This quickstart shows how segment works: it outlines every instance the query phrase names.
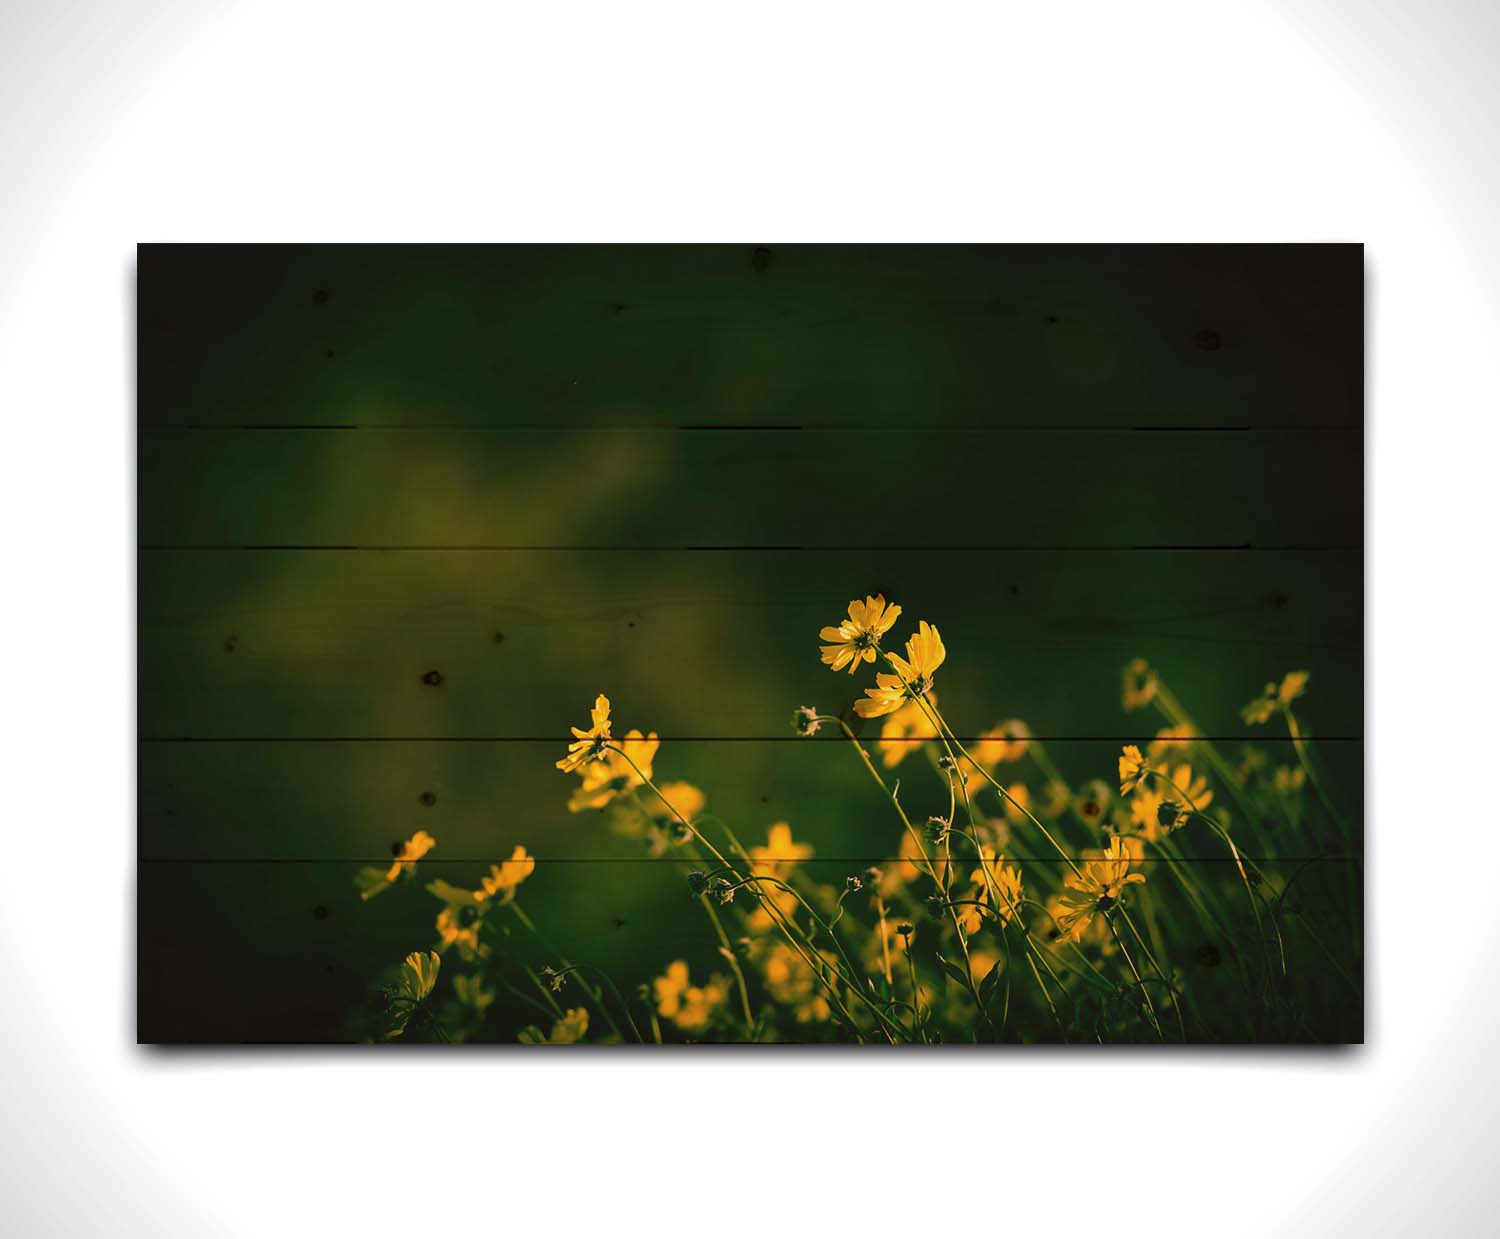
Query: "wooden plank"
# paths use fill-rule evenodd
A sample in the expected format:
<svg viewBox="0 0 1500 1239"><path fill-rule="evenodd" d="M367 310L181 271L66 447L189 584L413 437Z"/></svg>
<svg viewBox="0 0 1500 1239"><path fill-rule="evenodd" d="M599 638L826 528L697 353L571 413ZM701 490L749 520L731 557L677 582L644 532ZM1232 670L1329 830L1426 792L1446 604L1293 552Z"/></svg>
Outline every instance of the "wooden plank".
<svg viewBox="0 0 1500 1239"><path fill-rule="evenodd" d="M943 700L979 728L994 709L1026 716L1043 735L1078 733L1080 701L1088 701L1089 733L1125 725L1118 701L1120 669L1132 657L1147 657L1172 683L1188 682L1215 734L1242 734L1238 710L1269 678L1306 666L1318 677L1312 719L1323 733L1358 734L1362 728L1361 556L1358 551L916 552L332 552L160 551L141 556L139 638L140 729L143 736L562 736L597 692L606 690L646 726L679 737L782 736L790 709L808 702L836 711L859 694L861 683L819 665L817 631L840 617L848 598L878 589L907 608L897 639L920 617L939 623L950 652L939 680Z"/></svg>
<svg viewBox="0 0 1500 1239"><path fill-rule="evenodd" d="M854 434L833 431L673 433L644 431L538 432L175 432L142 436L139 537L144 545L533 546L1059 547L1356 545L1362 537L1362 444L1356 433L1284 431L1203 433L1034 431L1021 433L905 430Z"/></svg>
<svg viewBox="0 0 1500 1239"><path fill-rule="evenodd" d="M340 1042L367 1033L347 1020L366 1002L379 970L434 944L435 901L415 882L362 905L341 862L153 863L139 865L139 903L156 914L141 918L137 1004L139 1038L149 1042ZM568 957L604 971L626 996L661 973L670 960L686 959L696 978L724 968L718 942L694 901L687 897L680 867L663 863L624 864L619 861L540 865L523 888L523 902L555 950L544 949L501 913L512 935L502 964L514 983L525 986L516 964L524 959L534 970ZM1286 930L1285 941L1290 975L1327 979L1307 989L1309 1035L1319 1039L1359 1039L1361 1014L1300 922L1304 916L1327 942L1346 914L1352 859L1318 859L1297 866L1298 922ZM1206 1040L1243 1041L1243 999L1231 967L1206 968L1195 955L1196 941L1186 940L1171 959L1191 981L1208 1024L1200 1034ZM516 1028L537 1021L536 1012L502 989L482 1039L514 1041ZM422 880L472 883L475 866L423 860ZM838 884L857 858L832 863L806 862L803 870L815 883ZM915 902L902 908L925 934L929 926ZM1056 1034L1039 1017L1029 1034L1047 1041ZM470 971L452 951L443 962L445 972ZM850 921L870 922L862 902L849 908ZM571 1003L584 1001L574 983L561 995ZM724 915L738 935L731 908Z"/></svg>
<svg viewBox="0 0 1500 1239"><path fill-rule="evenodd" d="M853 425L1357 425L1361 424L1363 253L1358 245L1148 246L166 246L139 251L140 412L143 423L295 425L443 424L516 426Z"/></svg>
<svg viewBox="0 0 1500 1239"><path fill-rule="evenodd" d="M640 841L612 833L606 814L569 811L567 803L579 780L554 769L563 742L552 739L483 742L347 741L251 741L146 743L139 748L139 850L151 862L315 861L343 866L346 883L360 865L388 865L392 845L423 828L439 840L431 861L465 868L470 882L519 844L542 861L634 864L647 858ZM812 739L663 740L655 759L656 777L664 783L686 781L705 791L710 812L725 820L746 845L763 842L770 823L785 820L823 863L888 861L898 856L903 828L849 743L832 730ZM1146 743L1161 723L1149 712L1119 723L1116 734L1077 739L1041 738L1038 753L1077 789L1095 777L1113 783L1122 742ZM914 754L889 775L902 780L904 804L915 820L947 811L947 798L925 758ZM1343 784L1359 786L1360 737L1324 740L1322 759ZM1285 856L1344 851L1342 845L1276 824L1267 838ZM1007 785L1023 782L1039 800L1049 775L1029 756L1000 768ZM1208 832L1189 831L1179 839L1184 856L1222 864L1228 854ZM1273 765L1296 765L1287 736L1268 727L1252 740ZM1055 862L1045 843L1021 825L1010 855ZM1200 760L1232 822L1243 817L1212 768ZM1071 822L1058 835L1076 848L1092 843L1093 837ZM1215 747L1232 763L1244 754L1241 742L1214 740ZM1255 854L1253 825L1239 820L1242 845ZM879 759L875 726L866 729L865 743ZM987 792L981 807L998 816L998 805ZM983 715L982 727L1001 720Z"/></svg>

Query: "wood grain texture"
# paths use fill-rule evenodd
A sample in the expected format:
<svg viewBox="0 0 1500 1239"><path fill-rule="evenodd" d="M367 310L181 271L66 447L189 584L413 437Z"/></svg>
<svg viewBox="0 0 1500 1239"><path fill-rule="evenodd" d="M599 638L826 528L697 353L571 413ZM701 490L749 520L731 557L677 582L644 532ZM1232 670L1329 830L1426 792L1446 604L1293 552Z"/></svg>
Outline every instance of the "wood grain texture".
<svg viewBox="0 0 1500 1239"><path fill-rule="evenodd" d="M144 424L598 426L851 425L1360 426L1362 414L1362 251L1360 246L611 246L142 247L140 263L140 405Z"/></svg>
<svg viewBox="0 0 1500 1239"><path fill-rule="evenodd" d="M1316 668L1318 725L1327 734L1359 733L1362 719L1361 555L1350 551L1078 551L1067 553L914 550L857 552L323 552L161 551L141 556L140 731L148 737L321 736L562 736L601 687L660 734L687 737L785 736L790 708L809 701L837 710L858 694L860 685L819 665L817 631L837 619L851 592L882 589L917 614L938 620L951 651L943 699L977 729L1002 702L1044 735L1075 732L1080 682L1106 732L1126 721L1118 708L1120 670L1131 657L1147 657L1172 681L1190 675L1214 734L1249 735L1237 712L1267 679L1299 666Z"/></svg>
<svg viewBox="0 0 1500 1239"><path fill-rule="evenodd" d="M615 547L922 547L1351 546L1360 542L1359 435L1294 431L1204 434L1134 431L995 433L921 430L869 432L335 432L310 433L192 432L148 435L141 441L139 539L152 545Z"/></svg>
<svg viewBox="0 0 1500 1239"><path fill-rule="evenodd" d="M936 694L961 735L1022 717L1069 780L1112 777L1120 743L1148 740L1163 720L1121 708L1119 671L1129 658L1148 658L1226 755L1250 741L1289 764L1286 735L1244 724L1239 709L1269 681L1297 667L1314 673L1302 717L1339 784L1359 792L1363 746L1363 254L1360 246L142 246L138 282L138 790L140 1034L144 1040L339 1040L377 970L433 937L434 901L416 882L363 906L352 873L422 827L439 838L421 876L466 883L517 842L544 860L526 889L560 948L638 982L671 957L716 967L718 944L684 890L681 870L565 806L572 780L553 769L563 739L600 690L615 700L617 724L660 733L659 778L694 782L748 843L781 819L817 851L808 875L832 883L894 852L900 825L844 741L791 738L791 709L846 710L865 683L819 665L817 633L857 594L879 591L941 628L950 652ZM1311 856L1300 881L1311 916L1347 900L1356 853L1313 831L1278 852ZM913 760L901 769L913 813L947 811L937 784ZM1214 870L1226 863L1205 834L1187 860ZM1013 777L1041 784L1029 761Z"/></svg>

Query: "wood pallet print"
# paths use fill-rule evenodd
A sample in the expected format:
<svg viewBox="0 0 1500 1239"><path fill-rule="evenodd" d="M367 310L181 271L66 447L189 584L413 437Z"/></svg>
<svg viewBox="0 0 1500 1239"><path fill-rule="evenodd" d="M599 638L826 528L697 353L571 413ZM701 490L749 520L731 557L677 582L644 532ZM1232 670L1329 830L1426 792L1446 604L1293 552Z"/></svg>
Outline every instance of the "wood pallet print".
<svg viewBox="0 0 1500 1239"><path fill-rule="evenodd" d="M1258 1044L1359 1042L1363 1036L1363 251L1358 245L141 246L138 259L138 1038L173 1043L918 1044Z"/></svg>

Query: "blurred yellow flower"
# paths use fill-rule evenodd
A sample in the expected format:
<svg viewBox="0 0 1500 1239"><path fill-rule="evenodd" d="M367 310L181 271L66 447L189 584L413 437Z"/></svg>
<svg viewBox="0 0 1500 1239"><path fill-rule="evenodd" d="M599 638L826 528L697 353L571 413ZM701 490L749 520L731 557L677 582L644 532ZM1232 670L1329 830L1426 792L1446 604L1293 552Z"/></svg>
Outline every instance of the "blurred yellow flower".
<svg viewBox="0 0 1500 1239"><path fill-rule="evenodd" d="M961 758L959 764L965 772L965 790L971 798L988 783L985 771L991 772L999 764L1019 760L1025 753L1030 742L1030 733L1025 723L1018 720L1007 720L982 733L968 752L973 761Z"/></svg>
<svg viewBox="0 0 1500 1239"><path fill-rule="evenodd" d="M1029 789L1025 783L1013 782L1006 789L1006 795L1001 797L1003 810L1007 822L1014 826L1028 820L1031 799Z"/></svg>
<svg viewBox="0 0 1500 1239"><path fill-rule="evenodd" d="M899 618L902 610L900 606L887 604L883 596L878 594L863 601L851 600L848 606L848 617L836 627L831 626L820 629L820 639L831 644L821 646L821 661L836 672L847 668L852 675L862 663L875 661L880 640Z"/></svg>
<svg viewBox="0 0 1500 1239"><path fill-rule="evenodd" d="M610 729L610 701L605 695L599 694L591 712L592 727L586 731L575 727L569 728L575 738L569 746L567 756L555 763L557 768L565 772L571 772L587 762L596 761L603 757L611 738Z"/></svg>
<svg viewBox="0 0 1500 1239"><path fill-rule="evenodd" d="M361 900L367 900L387 889L404 873L409 874L414 872L417 861L435 846L436 839L424 830L418 830L410 840L398 843L392 849L395 858L389 869L384 871L371 867L364 867L356 875L354 881L360 892Z"/></svg>
<svg viewBox="0 0 1500 1239"><path fill-rule="evenodd" d="M515 889L535 871L536 860L528 855L524 846L518 845L513 850L510 859L498 865L492 863L489 874L481 878L481 891L475 894L479 900L501 896L503 903L514 897Z"/></svg>
<svg viewBox="0 0 1500 1239"><path fill-rule="evenodd" d="M777 940L770 943L759 961L767 992L777 1004L791 1007L798 1023L824 1022L830 1017L830 1007L811 964L796 950L783 940Z"/></svg>
<svg viewBox="0 0 1500 1239"><path fill-rule="evenodd" d="M664 1018L670 1019L682 1032L697 1033L707 1029L715 1012L728 1001L728 980L715 973L705 986L691 985L687 963L680 959L669 964L664 975L655 979L653 983L658 1013Z"/></svg>
<svg viewBox="0 0 1500 1239"><path fill-rule="evenodd" d="M654 732L645 736L637 729L633 729L617 742L618 747L610 747L601 759L586 764L580 770L581 784L568 801L568 810L575 813L602 808L618 795L643 785L645 780L652 777L652 763L659 747L659 740Z"/></svg>
<svg viewBox="0 0 1500 1239"><path fill-rule="evenodd" d="M1282 765L1278 765L1273 776L1273 786L1277 793L1284 795L1294 795L1301 791L1305 783L1306 771L1301 767L1289 767Z"/></svg>
<svg viewBox="0 0 1500 1239"><path fill-rule="evenodd" d="M493 1002L496 996L495 990L485 989L482 974L456 976L453 981L455 995L461 1004L472 1009L481 1015Z"/></svg>
<svg viewBox="0 0 1500 1239"><path fill-rule="evenodd" d="M1110 786L1100 779L1093 779L1084 784L1075 798L1074 803L1075 812L1084 822L1093 827L1098 827L1106 820L1105 815L1113 796L1113 792Z"/></svg>
<svg viewBox="0 0 1500 1239"><path fill-rule="evenodd" d="M463 889L440 879L428 884L426 889L446 905L435 920L440 940L439 949L445 953L450 947L457 947L461 956L466 960L488 955L488 947L480 943L479 929L482 918L481 908L486 898L483 894Z"/></svg>
<svg viewBox="0 0 1500 1239"><path fill-rule="evenodd" d="M1020 760L1026 753L1032 738L1029 728L1023 720L1011 719L1002 722L981 736L980 752L975 755L990 766Z"/></svg>
<svg viewBox="0 0 1500 1239"><path fill-rule="evenodd" d="M1048 781L1043 790L1043 797L1033 809L1037 817L1044 821L1051 821L1065 813L1072 802L1072 794L1067 784L1060 779L1053 779Z"/></svg>
<svg viewBox="0 0 1500 1239"><path fill-rule="evenodd" d="M1303 695L1310 676L1307 671L1293 671L1286 674L1279 685L1274 682L1268 683L1260 696L1242 709L1242 717L1247 724L1256 725L1265 723L1279 710L1285 710L1292 701Z"/></svg>
<svg viewBox="0 0 1500 1239"><path fill-rule="evenodd" d="M1123 670L1123 682L1122 706L1127 711L1134 711L1148 704L1155 698L1158 687L1158 682L1156 674L1144 659L1137 658L1130 661Z"/></svg>
<svg viewBox="0 0 1500 1239"><path fill-rule="evenodd" d="M544 1036L540 1029L533 1025L523 1029L518 1034L518 1041L524 1044L576 1044L585 1037L588 1026L588 1011L583 1008L568 1009L562 1018L554 1022L550 1034Z"/></svg>
<svg viewBox="0 0 1500 1239"><path fill-rule="evenodd" d="M895 712L907 701L918 701L932 690L932 676L945 660L946 651L937 628L922 619L917 633L908 638L905 657L888 653L887 658L897 673L876 673L877 687L865 690L866 697L854 702L855 712L864 718L878 717Z"/></svg>
<svg viewBox="0 0 1500 1239"><path fill-rule="evenodd" d="M1060 933L1075 942L1079 942L1096 916L1104 916L1118 904L1127 886L1145 881L1144 875L1130 871L1136 854L1122 839L1113 838L1105 851L1087 853L1078 871L1069 873L1064 880L1064 890L1059 893L1059 909L1056 918Z"/></svg>
<svg viewBox="0 0 1500 1239"><path fill-rule="evenodd" d="M794 843L788 822L778 822L769 827L767 844L763 846L753 846L748 849L752 872L757 876L786 877L796 863L810 858L814 854L811 845Z"/></svg>
<svg viewBox="0 0 1500 1239"><path fill-rule="evenodd" d="M922 874L915 862L920 856L918 841L911 832L902 831L898 848L898 859L881 867L881 873L876 890L882 899L889 899Z"/></svg>
<svg viewBox="0 0 1500 1239"><path fill-rule="evenodd" d="M938 738L936 729L921 706L913 701L909 701L887 717L883 724L877 746L885 768L894 768L911 752L915 751L926 741Z"/></svg>
<svg viewBox="0 0 1500 1239"><path fill-rule="evenodd" d="M690 783L678 781L661 784L659 788L662 796L681 818L691 824L706 806L706 797L700 789ZM647 807L655 817L669 816L665 805L653 797Z"/></svg>
<svg viewBox="0 0 1500 1239"><path fill-rule="evenodd" d="M1157 758L1169 752L1179 750L1190 750L1199 737L1192 724L1180 723L1160 729L1147 748L1147 757L1153 759Z"/></svg>
<svg viewBox="0 0 1500 1239"><path fill-rule="evenodd" d="M810 845L794 843L788 823L779 822L769 828L767 845L748 848L751 872L755 877L776 878L785 883L797 863L811 857L814 851ZM774 884L752 884L752 890L764 901L747 915L747 926L760 931L774 926L777 921L765 904L773 905L784 917L794 915L798 906L798 899L792 892Z"/></svg>

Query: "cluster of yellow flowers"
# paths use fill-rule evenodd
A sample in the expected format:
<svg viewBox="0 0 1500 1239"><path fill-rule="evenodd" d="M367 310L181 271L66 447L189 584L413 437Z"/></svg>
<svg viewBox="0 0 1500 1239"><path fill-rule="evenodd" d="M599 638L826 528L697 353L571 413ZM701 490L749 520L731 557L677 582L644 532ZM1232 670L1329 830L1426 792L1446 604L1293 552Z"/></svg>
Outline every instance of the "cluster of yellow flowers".
<svg viewBox="0 0 1500 1239"><path fill-rule="evenodd" d="M606 974L557 956L541 971L518 965L537 997L506 983L492 954L505 937L488 933L490 911L505 906L535 935L514 895L536 864L521 846L470 889L436 879L426 887L439 901L436 950L410 955L386 990L387 1036L476 1036L503 985L546 1017L514 1034L522 1042L823 1039L887 1042L1022 1039L1166 1038L1213 1026L1190 996L1183 948L1202 969L1231 956L1280 1019L1306 1018L1277 995L1286 967L1287 882L1240 847L1222 796L1227 792L1258 836L1277 820L1295 830L1310 772L1292 704L1306 692L1308 673L1292 671L1243 709L1249 725L1285 717L1298 761L1274 766L1250 746L1234 764L1207 741L1150 664L1135 659L1123 669L1124 710L1157 709L1164 725L1118 751L1116 780L1069 783L1022 719L1002 719L965 744L940 712L933 683L948 654L937 627L923 618L898 652L882 648L903 610L877 594L850 601L845 618L820 630L822 663L838 674L875 666L874 681L842 716L802 707L793 715L796 732L811 737L828 725L841 731L890 814L894 846L836 882L813 878L813 849L783 820L768 825L764 842L744 846L728 823L706 814L706 796L692 783L654 781L661 744L656 732L613 733L611 700L601 692L555 767L578 778L566 802L569 813L601 813L612 830L677 868L718 943L718 961L705 973L682 956L628 993ZM409 877L437 841L421 830L394 849L391 867L362 869L355 882L365 900ZM431 1007L442 955L453 951L471 970L452 977L452 1000L439 1012ZM913 757L925 757L934 778L924 793L886 778ZM1179 834L1218 852L1224 864L1190 866L1179 847ZM1264 962L1225 937L1248 920ZM588 1003L564 1008L552 996L572 981ZM855 727L880 718L874 761ZM910 807L925 795L932 811Z"/></svg>

